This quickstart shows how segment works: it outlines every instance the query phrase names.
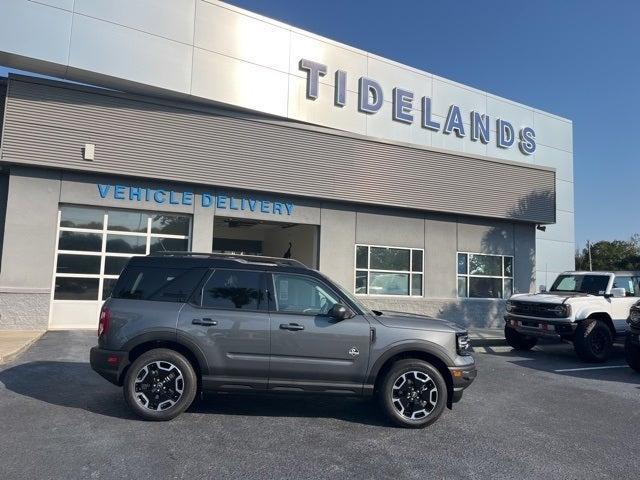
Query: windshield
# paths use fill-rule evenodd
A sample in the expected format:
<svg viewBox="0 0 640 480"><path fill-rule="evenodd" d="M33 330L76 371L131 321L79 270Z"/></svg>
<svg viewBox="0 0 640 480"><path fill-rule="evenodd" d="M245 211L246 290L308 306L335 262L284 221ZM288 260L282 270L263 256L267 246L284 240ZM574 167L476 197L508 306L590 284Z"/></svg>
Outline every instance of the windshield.
<svg viewBox="0 0 640 480"><path fill-rule="evenodd" d="M573 293L580 293L594 295L604 295L606 292L610 278L608 275L595 275L585 274L579 275L569 274L567 275L560 275L556 280L550 290L550 292Z"/></svg>

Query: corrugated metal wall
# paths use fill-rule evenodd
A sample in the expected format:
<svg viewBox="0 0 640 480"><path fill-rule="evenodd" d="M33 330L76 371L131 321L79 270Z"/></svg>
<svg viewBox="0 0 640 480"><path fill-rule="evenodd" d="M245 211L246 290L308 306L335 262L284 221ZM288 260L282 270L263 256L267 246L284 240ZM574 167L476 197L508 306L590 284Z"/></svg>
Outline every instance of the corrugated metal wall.
<svg viewBox="0 0 640 480"><path fill-rule="evenodd" d="M474 158L379 142L259 119L246 119L221 111L201 111L140 97L125 96L101 90L13 78L9 82L3 157L4 161L24 164L154 178L311 197L340 201L388 205L424 210L542 222L555 222L555 201L554 172L530 166ZM96 143L96 159L92 162L82 160L81 149L85 143Z"/></svg>
<svg viewBox="0 0 640 480"><path fill-rule="evenodd" d="M2 136L2 129L4 117L5 104L6 98L7 85L5 79L0 79L0 144L1 146L2 139L1 134Z"/></svg>

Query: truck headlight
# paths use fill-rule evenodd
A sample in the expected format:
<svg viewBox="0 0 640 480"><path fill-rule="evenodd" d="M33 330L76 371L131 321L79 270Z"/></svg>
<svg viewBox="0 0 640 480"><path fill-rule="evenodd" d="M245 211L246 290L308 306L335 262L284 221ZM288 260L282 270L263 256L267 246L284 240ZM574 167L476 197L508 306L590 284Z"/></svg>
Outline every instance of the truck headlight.
<svg viewBox="0 0 640 480"><path fill-rule="evenodd" d="M565 318L570 316L571 312L571 310L570 306L565 304L566 305L559 305L553 309L553 311L557 317L561 318Z"/></svg>
<svg viewBox="0 0 640 480"><path fill-rule="evenodd" d="M469 336L467 332L463 332L465 333L460 333L456 334L456 341L457 353L464 356L471 355L472 351L473 351L470 342Z"/></svg>

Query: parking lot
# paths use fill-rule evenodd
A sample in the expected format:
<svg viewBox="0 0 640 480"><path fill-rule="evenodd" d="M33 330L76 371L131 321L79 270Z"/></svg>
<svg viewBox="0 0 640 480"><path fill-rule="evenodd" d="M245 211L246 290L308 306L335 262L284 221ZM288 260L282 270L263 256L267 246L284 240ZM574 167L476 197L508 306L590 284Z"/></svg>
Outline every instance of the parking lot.
<svg viewBox="0 0 640 480"><path fill-rule="evenodd" d="M88 348L96 342L94 332L49 332L15 362L0 367L0 478L259 478L364 478L637 478L640 467L636 446L640 433L640 375L626 367L620 345L611 361L603 365L588 365L578 362L570 345L543 345L528 353L515 353L505 346L477 347L479 377L453 411L447 411L436 424L424 430L405 430L389 426L371 400L351 399L221 395L208 396L176 420L165 424L139 421L130 414L122 398L121 390L100 378L88 365Z"/></svg>

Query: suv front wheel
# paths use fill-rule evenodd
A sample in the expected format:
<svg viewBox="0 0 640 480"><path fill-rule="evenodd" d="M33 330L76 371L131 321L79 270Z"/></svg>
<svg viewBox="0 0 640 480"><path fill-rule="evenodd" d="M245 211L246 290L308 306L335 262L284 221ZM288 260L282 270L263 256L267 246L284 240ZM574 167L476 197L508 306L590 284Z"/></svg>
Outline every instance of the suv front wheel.
<svg viewBox="0 0 640 480"><path fill-rule="evenodd" d="M161 348L148 351L143 354L134 361L128 370L125 378L123 391L125 400L131 409L139 416L147 420L162 421L171 420L186 410L194 400L197 389L197 377L191 364L185 357L176 351Z"/></svg>
<svg viewBox="0 0 640 480"><path fill-rule="evenodd" d="M378 393L379 399L383 409L392 422L401 427L414 428L423 428L435 422L441 415L447 402L447 389L445 381L439 371L429 363L418 359L408 359L396 362L384 376Z"/></svg>
<svg viewBox="0 0 640 480"><path fill-rule="evenodd" d="M613 337L611 331L606 323L602 320L588 319L579 324L575 331L573 341L575 350L579 358L584 361L591 362L603 362L607 360L613 346Z"/></svg>

